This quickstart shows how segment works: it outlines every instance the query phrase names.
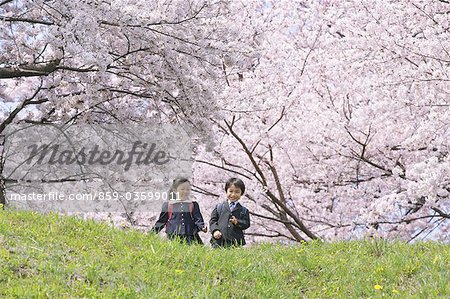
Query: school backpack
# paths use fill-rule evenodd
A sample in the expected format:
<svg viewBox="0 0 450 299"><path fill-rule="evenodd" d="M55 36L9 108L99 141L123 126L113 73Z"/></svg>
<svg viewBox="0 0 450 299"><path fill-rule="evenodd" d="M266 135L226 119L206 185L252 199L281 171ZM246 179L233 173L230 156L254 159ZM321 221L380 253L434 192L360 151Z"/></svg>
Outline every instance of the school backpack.
<svg viewBox="0 0 450 299"><path fill-rule="evenodd" d="M173 212L173 204L169 202L168 205L168 220L170 220L172 216ZM198 233L198 231L197 230L194 234L194 241L195 241L199 244L204 244ZM195 203L191 202L189 204L189 212L192 220L194 220L193 214L194 208L194 204Z"/></svg>
<svg viewBox="0 0 450 299"><path fill-rule="evenodd" d="M168 205L168 219L169 221L172 217L173 211L173 204L169 202ZM189 204L189 210L191 218L192 220L193 218L194 204L195 203L191 202Z"/></svg>

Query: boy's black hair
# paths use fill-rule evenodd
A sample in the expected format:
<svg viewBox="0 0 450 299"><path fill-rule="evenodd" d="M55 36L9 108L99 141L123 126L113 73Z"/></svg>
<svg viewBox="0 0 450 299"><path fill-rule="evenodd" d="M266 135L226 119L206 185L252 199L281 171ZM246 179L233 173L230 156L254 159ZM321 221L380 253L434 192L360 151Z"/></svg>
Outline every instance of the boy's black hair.
<svg viewBox="0 0 450 299"><path fill-rule="evenodd" d="M231 178L226 182L225 187L225 192L227 192L227 191L231 185L235 185L237 187L241 190L241 194L242 196L245 192L245 185L243 181L241 179L237 178Z"/></svg>

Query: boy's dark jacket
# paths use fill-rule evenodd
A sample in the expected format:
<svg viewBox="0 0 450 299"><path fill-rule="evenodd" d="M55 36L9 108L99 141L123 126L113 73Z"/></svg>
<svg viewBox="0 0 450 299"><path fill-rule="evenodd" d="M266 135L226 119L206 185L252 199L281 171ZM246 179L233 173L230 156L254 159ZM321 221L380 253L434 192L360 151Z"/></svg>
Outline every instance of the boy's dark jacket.
<svg viewBox="0 0 450 299"><path fill-rule="evenodd" d="M202 216L200 210L199 206L197 202L193 201L194 202L180 202L172 203L172 212L171 219L169 219L169 202L164 202L159 218L156 223L152 230L153 231L158 233L166 226L166 234L187 235L194 235L201 230L204 226L204 221ZM193 204L192 216L188 205Z"/></svg>
<svg viewBox="0 0 450 299"><path fill-rule="evenodd" d="M218 229L222 234L222 241L235 243L236 242L240 245L245 245L245 242L243 230L249 228L250 222L249 211L238 202L232 212L231 211L227 200L216 206L212 212L210 220L210 230L213 235ZM229 221L232 215L237 218L238 222L235 226ZM220 244L221 240L218 240Z"/></svg>

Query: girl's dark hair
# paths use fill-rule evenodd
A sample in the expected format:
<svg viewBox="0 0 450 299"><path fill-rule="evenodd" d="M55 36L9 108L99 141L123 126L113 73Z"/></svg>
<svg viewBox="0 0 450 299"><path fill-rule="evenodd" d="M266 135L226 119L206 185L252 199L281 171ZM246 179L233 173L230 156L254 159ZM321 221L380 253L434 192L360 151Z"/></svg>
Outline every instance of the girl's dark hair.
<svg viewBox="0 0 450 299"><path fill-rule="evenodd" d="M231 185L234 185L240 189L242 194L240 195L243 195L245 191L245 185L243 181L241 179L237 178L231 178L226 182L225 187L225 191L227 192Z"/></svg>
<svg viewBox="0 0 450 299"><path fill-rule="evenodd" d="M170 201L171 200L175 198L176 198L176 194L178 186L179 186L184 183L188 182L190 185L190 181L186 178L181 177L179 178L174 179L172 184L170 188L168 193Z"/></svg>

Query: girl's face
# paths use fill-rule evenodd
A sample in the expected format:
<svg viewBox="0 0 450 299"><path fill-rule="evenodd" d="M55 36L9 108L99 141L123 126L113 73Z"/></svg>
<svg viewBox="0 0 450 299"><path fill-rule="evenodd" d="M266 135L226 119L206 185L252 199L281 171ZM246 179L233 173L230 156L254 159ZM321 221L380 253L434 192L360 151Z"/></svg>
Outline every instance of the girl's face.
<svg viewBox="0 0 450 299"><path fill-rule="evenodd" d="M191 187L190 183L188 182L186 182L181 184L177 187L176 191L180 200L186 200L190 193Z"/></svg>
<svg viewBox="0 0 450 299"><path fill-rule="evenodd" d="M242 193L241 189L234 185L230 185L228 189L227 190L226 194L228 199L232 202L234 202L238 201L241 197Z"/></svg>

